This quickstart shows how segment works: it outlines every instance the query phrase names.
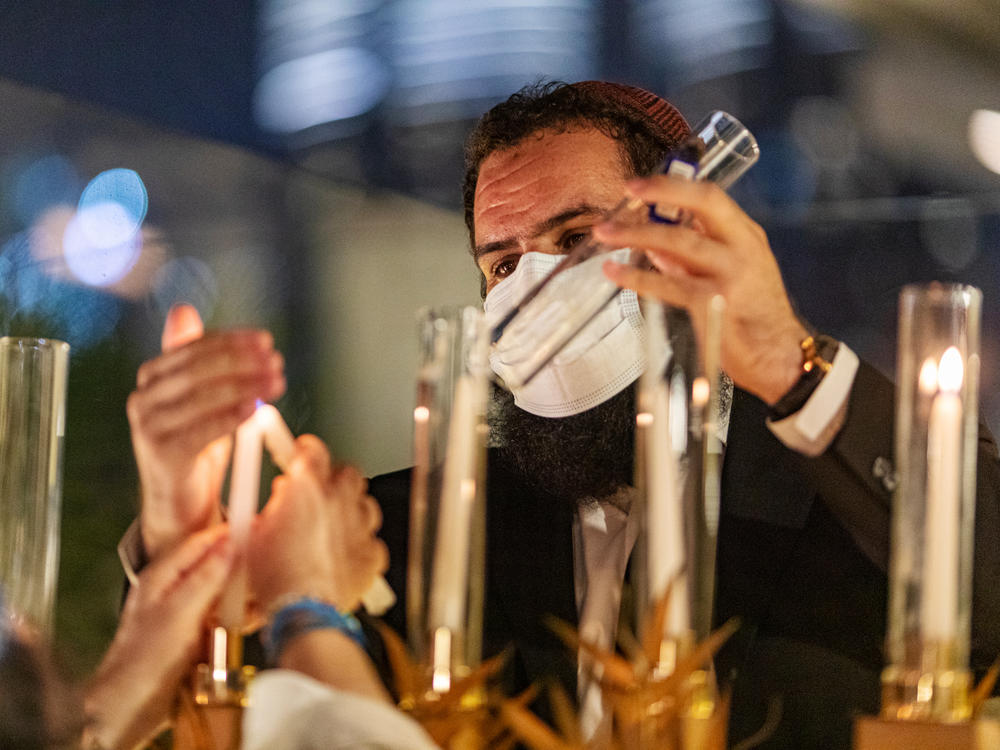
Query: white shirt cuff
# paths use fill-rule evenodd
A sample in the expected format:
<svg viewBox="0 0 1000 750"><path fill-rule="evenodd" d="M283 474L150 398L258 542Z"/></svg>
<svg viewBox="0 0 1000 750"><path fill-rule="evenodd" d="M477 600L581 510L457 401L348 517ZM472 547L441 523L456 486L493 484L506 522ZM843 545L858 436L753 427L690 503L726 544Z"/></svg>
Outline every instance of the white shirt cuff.
<svg viewBox="0 0 1000 750"><path fill-rule="evenodd" d="M845 421L850 394L859 365L859 357L841 341L831 367L802 408L793 414L778 421L767 420L768 428L784 444L791 449L811 457L821 455L833 441Z"/></svg>

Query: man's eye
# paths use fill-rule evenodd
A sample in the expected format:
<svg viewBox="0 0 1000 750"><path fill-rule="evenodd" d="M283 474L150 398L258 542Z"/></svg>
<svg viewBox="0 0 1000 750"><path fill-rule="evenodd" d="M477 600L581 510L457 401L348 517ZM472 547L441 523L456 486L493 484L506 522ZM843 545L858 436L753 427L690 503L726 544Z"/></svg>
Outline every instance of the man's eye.
<svg viewBox="0 0 1000 750"><path fill-rule="evenodd" d="M510 275L515 269L519 260L519 256L509 256L504 258L495 265L493 269L493 276L496 278L504 278Z"/></svg>
<svg viewBox="0 0 1000 750"><path fill-rule="evenodd" d="M576 231L565 234L561 239L560 244L561 249L567 252L580 243L589 237L589 231Z"/></svg>

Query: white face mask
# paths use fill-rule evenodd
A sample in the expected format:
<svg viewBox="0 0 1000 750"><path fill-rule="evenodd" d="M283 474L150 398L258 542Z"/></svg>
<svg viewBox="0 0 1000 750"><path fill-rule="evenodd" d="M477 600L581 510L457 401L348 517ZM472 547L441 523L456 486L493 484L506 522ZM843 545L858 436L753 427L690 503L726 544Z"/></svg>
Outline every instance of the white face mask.
<svg viewBox="0 0 1000 750"><path fill-rule="evenodd" d="M537 416L562 417L578 414L606 401L633 383L644 370L646 361L644 352L645 330L636 295L632 290L622 290L543 369L523 386L511 389L517 406ZM566 256L536 252L528 252L521 256L514 272L495 286L486 296L484 306L489 322L500 321L543 278ZM490 365L501 379L517 381L509 375L518 359L518 353L496 344L490 354ZM598 272L605 259L624 260L629 251L625 248L607 255L601 254L564 273L568 282L571 274L596 272L589 264L596 264Z"/></svg>

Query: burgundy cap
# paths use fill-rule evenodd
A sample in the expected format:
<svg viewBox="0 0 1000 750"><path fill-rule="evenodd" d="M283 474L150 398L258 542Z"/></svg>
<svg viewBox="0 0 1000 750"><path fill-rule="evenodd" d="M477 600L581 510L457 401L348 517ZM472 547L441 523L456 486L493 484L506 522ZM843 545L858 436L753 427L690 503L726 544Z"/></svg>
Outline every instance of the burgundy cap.
<svg viewBox="0 0 1000 750"><path fill-rule="evenodd" d="M677 109L666 100L646 90L628 85L594 80L573 83L571 87L612 100L632 110L648 121L667 138L675 144L679 144L691 134L689 125Z"/></svg>

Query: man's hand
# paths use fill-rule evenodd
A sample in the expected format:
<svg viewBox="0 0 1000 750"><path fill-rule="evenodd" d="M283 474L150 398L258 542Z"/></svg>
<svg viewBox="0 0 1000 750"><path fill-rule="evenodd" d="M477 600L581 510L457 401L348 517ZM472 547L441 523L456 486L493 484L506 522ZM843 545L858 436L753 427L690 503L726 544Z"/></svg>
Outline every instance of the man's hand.
<svg viewBox="0 0 1000 750"><path fill-rule="evenodd" d="M226 525L218 525L191 537L140 573L138 584L131 588L113 641L88 687L85 697L89 739L102 747L135 747L151 736L170 715L180 685L197 656L204 632L204 622L210 607L217 600L234 559Z"/></svg>
<svg viewBox="0 0 1000 750"><path fill-rule="evenodd" d="M329 601L343 611L354 611L377 575L384 572L388 565L388 549L375 534L381 524L381 511L374 499L366 493L368 483L352 466L336 467L331 465L329 454L321 441L313 435L302 435L296 441L296 454L286 474L274 479L272 497L255 520L248 559L253 591L265 612L286 595L309 595Z"/></svg>
<svg viewBox="0 0 1000 750"><path fill-rule="evenodd" d="M594 237L615 247L643 248L656 270L650 271L608 262L603 266L607 276L618 285L688 310L701 344L704 340L705 321L710 299L719 294L727 301L722 336L722 367L735 383L773 405L793 386L802 371L799 343L808 333L795 315L765 233L719 186L704 182L690 182L661 175L628 182L629 193L651 204L681 207L692 219L691 226L650 223L629 227L605 223L594 228Z"/></svg>
<svg viewBox="0 0 1000 750"><path fill-rule="evenodd" d="M127 410L142 489L141 534L146 553L153 560L192 533L219 520L220 494L231 449L231 434L239 424L252 414L258 399L269 401L278 398L285 390L283 357L274 350L272 336L265 331L243 330L204 335L201 321L195 308L183 304L169 311L163 334L163 354L139 367L136 390L128 398Z"/></svg>

